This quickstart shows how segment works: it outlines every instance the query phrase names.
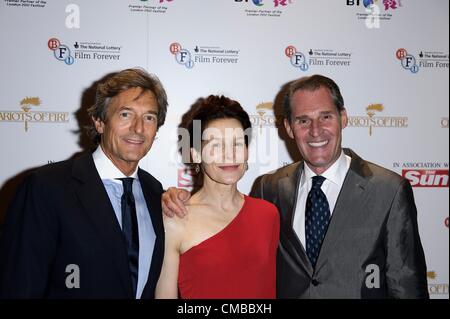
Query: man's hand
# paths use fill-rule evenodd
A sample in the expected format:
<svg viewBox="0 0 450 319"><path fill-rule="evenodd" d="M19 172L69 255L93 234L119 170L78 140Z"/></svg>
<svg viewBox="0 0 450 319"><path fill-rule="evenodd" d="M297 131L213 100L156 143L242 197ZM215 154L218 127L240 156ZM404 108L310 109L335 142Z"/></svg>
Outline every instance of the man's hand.
<svg viewBox="0 0 450 319"><path fill-rule="evenodd" d="M178 217L183 218L187 214L187 210L185 204L189 199L191 197L190 192L186 191L187 190L179 189L174 187L170 187L162 196L162 210L165 215L172 218L176 214Z"/></svg>

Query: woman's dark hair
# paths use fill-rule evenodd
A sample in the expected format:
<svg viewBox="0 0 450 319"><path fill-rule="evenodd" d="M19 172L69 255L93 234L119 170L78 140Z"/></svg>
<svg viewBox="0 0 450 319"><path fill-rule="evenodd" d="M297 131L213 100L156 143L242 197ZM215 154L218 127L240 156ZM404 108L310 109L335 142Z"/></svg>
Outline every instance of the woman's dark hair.
<svg viewBox="0 0 450 319"><path fill-rule="evenodd" d="M251 138L251 124L249 116L240 104L240 103L225 96L211 95L205 98L199 98L192 106L190 111L184 115L180 127L186 129L189 134L189 147L197 148L195 144L194 140L201 140L204 130L206 129L210 122L220 119L235 119L240 122L245 134L245 143L248 148ZM201 131L195 130L194 121L199 121ZM182 147L186 147L186 145L182 145Z"/></svg>

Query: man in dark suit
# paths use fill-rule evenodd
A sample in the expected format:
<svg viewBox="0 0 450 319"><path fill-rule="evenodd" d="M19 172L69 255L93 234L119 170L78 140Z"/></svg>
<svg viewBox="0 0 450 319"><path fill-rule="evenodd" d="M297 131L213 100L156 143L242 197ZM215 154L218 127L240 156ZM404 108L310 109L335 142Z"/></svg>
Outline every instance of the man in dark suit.
<svg viewBox="0 0 450 319"><path fill-rule="evenodd" d="M94 153L87 153L75 159L48 165L37 170L23 182L8 211L3 235L0 239L0 298L153 298L156 284L161 270L164 246L164 232L161 214L161 195L163 191L161 184L152 176L138 167L139 162L151 148L158 128L164 123L167 109L167 98L163 86L156 77L140 69L128 69L112 75L97 86L96 102L88 111L92 119L91 135L98 146Z"/></svg>
<svg viewBox="0 0 450 319"><path fill-rule="evenodd" d="M295 140L303 160L258 178L250 195L270 201L278 207L281 218L280 242L277 263L277 293L279 298L428 298L425 258L418 231L417 214L412 189L408 181L393 172L362 159L350 149L341 149L342 131L347 125L347 115L339 88L331 79L318 75L300 79L291 83L285 107L285 127L290 137ZM171 189L163 198L164 209L180 213L186 194Z"/></svg>

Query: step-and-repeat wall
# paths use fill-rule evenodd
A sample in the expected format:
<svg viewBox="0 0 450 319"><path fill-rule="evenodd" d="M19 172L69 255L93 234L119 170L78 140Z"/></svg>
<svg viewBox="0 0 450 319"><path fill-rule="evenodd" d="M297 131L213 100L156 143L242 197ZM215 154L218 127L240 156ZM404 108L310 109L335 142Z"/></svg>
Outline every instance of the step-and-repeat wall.
<svg viewBox="0 0 450 319"><path fill-rule="evenodd" d="M192 173L183 167L177 147L177 128L181 117L199 97L211 94L223 94L240 101L251 116L254 132L248 172L239 185L241 191L248 192L256 176L298 160L298 155L277 120L285 85L296 78L317 73L332 77L340 86L350 118L349 125L344 131L343 143L364 158L388 168L409 179L414 187L420 231L426 255L431 298L448 298L449 264L449 244L448 225L449 203L448 181L449 141L449 1L443 0L160 0L0 0L0 135L2 152L0 171L0 222L17 183L32 168L67 158L90 147L88 139L79 130L87 121L85 110L93 101L94 83L108 74L128 67L143 67L160 78L168 92L169 104L167 122L159 131L152 150L141 162L141 166L160 180L164 186L191 187Z"/></svg>

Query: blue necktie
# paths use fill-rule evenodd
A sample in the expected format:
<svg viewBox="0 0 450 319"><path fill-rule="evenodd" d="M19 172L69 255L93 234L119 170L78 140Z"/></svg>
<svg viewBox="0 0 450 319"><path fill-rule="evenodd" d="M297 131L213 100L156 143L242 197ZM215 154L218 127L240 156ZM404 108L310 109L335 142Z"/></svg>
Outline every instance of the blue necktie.
<svg viewBox="0 0 450 319"><path fill-rule="evenodd" d="M305 217L306 248L307 255L314 267L317 261L321 246L326 233L330 218L330 211L328 202L326 196L321 189L321 186L325 180L325 178L321 176L314 176L312 179L312 187L308 195L306 204Z"/></svg>
<svg viewBox="0 0 450 319"><path fill-rule="evenodd" d="M134 295L136 295L138 276L139 252L139 236L135 202L132 189L133 178L120 178L123 184L124 191L121 200L122 224L122 231L124 235L128 257L129 268Z"/></svg>

